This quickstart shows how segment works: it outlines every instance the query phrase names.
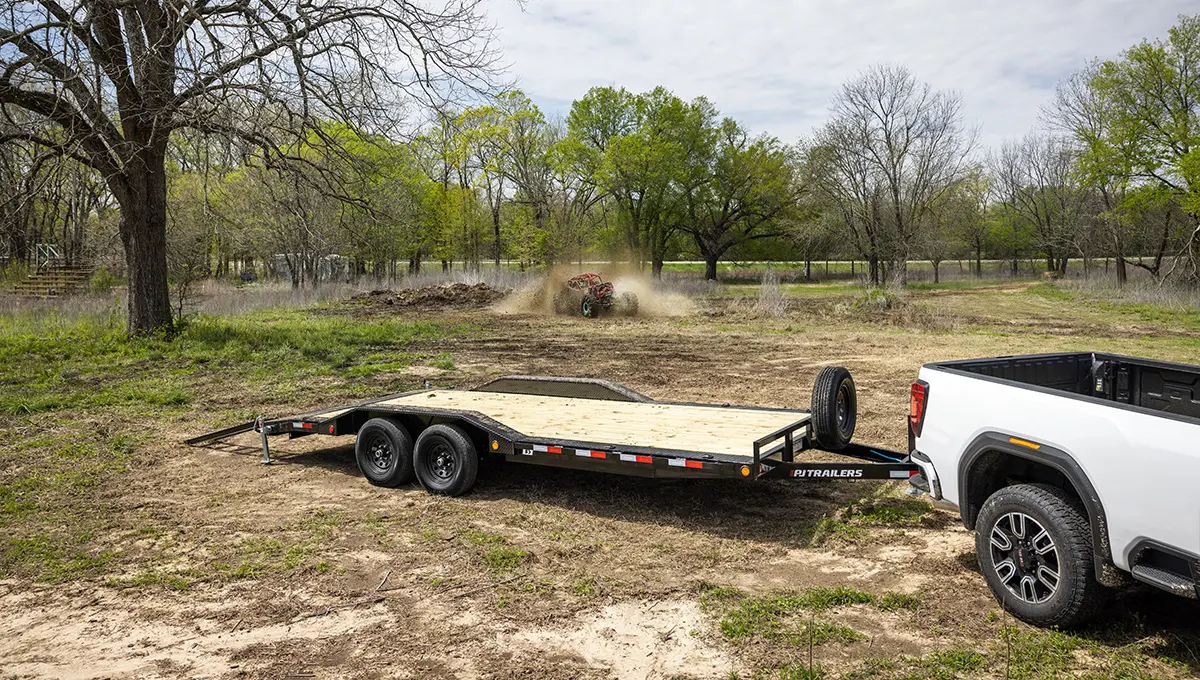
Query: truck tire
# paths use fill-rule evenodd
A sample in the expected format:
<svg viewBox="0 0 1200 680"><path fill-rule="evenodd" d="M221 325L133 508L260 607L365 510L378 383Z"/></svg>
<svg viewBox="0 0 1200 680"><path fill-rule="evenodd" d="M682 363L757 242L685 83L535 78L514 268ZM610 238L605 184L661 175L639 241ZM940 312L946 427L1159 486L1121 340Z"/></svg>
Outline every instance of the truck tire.
<svg viewBox="0 0 1200 680"><path fill-rule="evenodd" d="M821 448L830 451L838 451L846 447L850 442L855 429L857 400L855 386L850 373L846 368L829 366L822 369L814 382L811 404L811 424L814 437Z"/></svg>
<svg viewBox="0 0 1200 680"><path fill-rule="evenodd" d="M1005 609L1021 620L1034 625L1068 627L1080 624L1096 613L1103 604L1107 591L1095 578L1090 523L1078 500L1060 488L1041 484L1022 484L1002 488L986 500L981 509L976 523L976 548L980 567L989 586Z"/></svg>
<svg viewBox="0 0 1200 680"><path fill-rule="evenodd" d="M413 441L406 429L400 424L392 420L384 418L374 418L366 422L358 431L355 444L356 461L359 469L367 480L373 485L392 488L411 482L414 476L413 459Z"/></svg>
<svg viewBox="0 0 1200 680"><path fill-rule="evenodd" d="M421 433L416 442L414 461L416 477L427 491L435 495L457 496L467 493L474 485L478 473L479 457L473 442L459 426L447 424L436 424L428 427Z"/></svg>

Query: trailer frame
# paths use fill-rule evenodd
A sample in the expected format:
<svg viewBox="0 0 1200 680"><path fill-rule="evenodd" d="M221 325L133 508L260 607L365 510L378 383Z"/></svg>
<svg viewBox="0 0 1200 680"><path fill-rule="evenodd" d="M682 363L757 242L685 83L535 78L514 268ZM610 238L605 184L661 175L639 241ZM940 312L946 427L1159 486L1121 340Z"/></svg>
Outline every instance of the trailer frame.
<svg viewBox="0 0 1200 680"><path fill-rule="evenodd" d="M807 481L840 479L857 480L907 480L920 471L907 454L853 443L835 452L821 447L814 436L808 410L655 400L614 382L595 379L513 375L499 378L468 391L710 408L795 413L795 420L752 441L752 455L736 455L670 448L608 443L567 437L528 436L478 411L383 403L432 392L430 388L389 395L279 418L262 418L194 437L184 443L199 447L250 431L260 433L264 464L272 461L268 437L286 435L291 438L319 435L332 436L353 435L372 418L393 419L415 433L437 423L457 424L469 432L481 457L494 457L511 463L669 479L785 479ZM843 461L801 461L797 456L807 451L824 451L849 460Z"/></svg>

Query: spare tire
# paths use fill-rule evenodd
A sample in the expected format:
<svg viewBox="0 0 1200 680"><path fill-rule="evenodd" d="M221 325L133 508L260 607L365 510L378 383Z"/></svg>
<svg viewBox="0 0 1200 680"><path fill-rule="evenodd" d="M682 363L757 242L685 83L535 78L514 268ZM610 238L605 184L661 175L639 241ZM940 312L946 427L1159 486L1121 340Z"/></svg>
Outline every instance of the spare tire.
<svg viewBox="0 0 1200 680"><path fill-rule="evenodd" d="M857 400L854 382L848 369L838 366L830 366L822 369L815 380L812 392L811 409L811 423L813 435L818 445L827 451L838 451L845 448L850 442L855 429Z"/></svg>

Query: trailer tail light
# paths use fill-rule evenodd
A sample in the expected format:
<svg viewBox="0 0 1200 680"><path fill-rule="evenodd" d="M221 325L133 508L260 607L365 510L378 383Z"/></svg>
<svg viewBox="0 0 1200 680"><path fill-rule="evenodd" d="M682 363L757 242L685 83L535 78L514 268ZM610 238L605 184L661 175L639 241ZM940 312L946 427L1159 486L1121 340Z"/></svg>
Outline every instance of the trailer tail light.
<svg viewBox="0 0 1200 680"><path fill-rule="evenodd" d="M911 385L910 400L909 429L911 434L915 437L921 436L925 414L928 402L929 385L923 381L916 381Z"/></svg>

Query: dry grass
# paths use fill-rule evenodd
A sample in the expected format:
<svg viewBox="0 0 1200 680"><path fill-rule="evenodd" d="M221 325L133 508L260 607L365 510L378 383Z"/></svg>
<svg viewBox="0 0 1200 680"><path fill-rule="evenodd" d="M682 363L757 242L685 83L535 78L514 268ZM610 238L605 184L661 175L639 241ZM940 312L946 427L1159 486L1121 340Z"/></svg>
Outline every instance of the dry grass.
<svg viewBox="0 0 1200 680"><path fill-rule="evenodd" d="M1067 290L1077 292L1085 296L1129 303L1154 305L1173 309L1200 310L1200 287L1168 281L1161 284L1156 283L1145 277L1134 277L1124 286L1117 286L1114 278L1097 276L1085 278L1061 280L1058 285Z"/></svg>

